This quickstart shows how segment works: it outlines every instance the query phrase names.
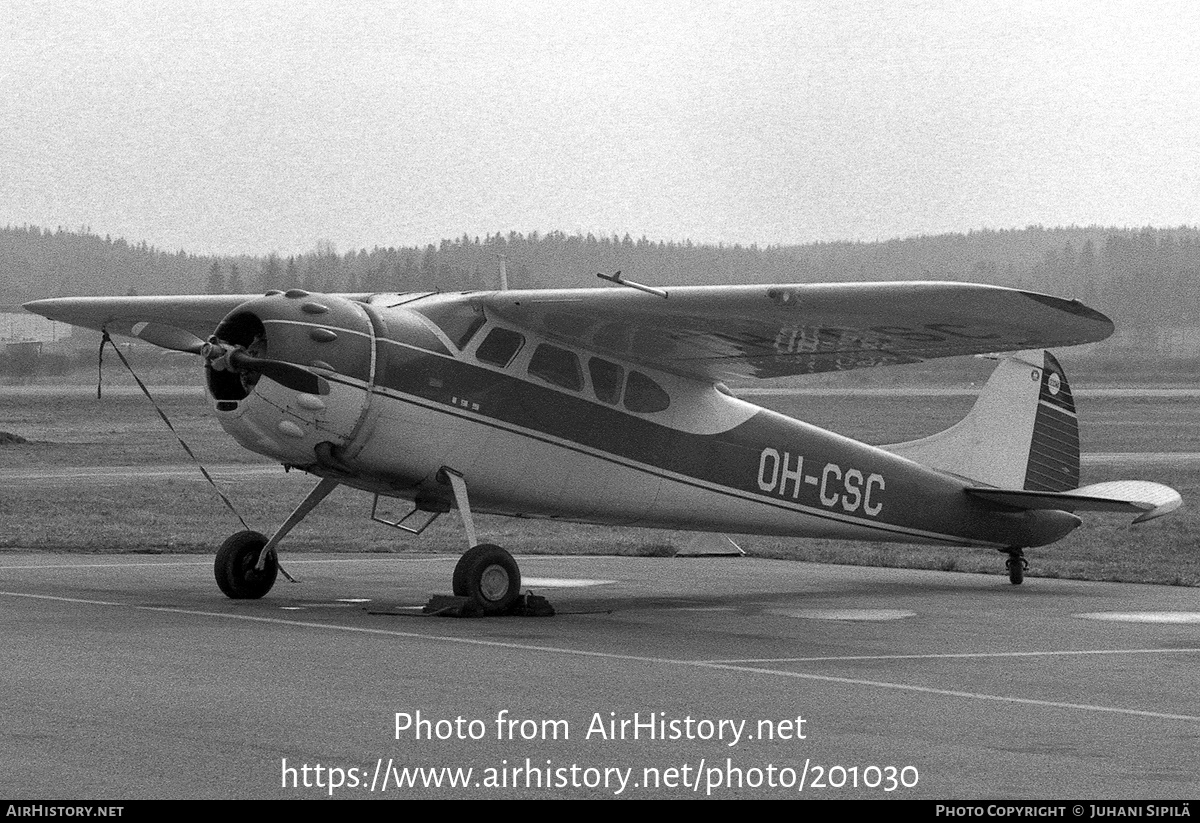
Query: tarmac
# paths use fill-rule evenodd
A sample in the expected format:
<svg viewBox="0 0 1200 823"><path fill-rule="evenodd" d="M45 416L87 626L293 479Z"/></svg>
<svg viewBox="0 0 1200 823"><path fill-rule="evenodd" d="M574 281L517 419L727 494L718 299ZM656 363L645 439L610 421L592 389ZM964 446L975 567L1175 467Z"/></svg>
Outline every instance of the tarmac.
<svg viewBox="0 0 1200 823"><path fill-rule="evenodd" d="M0 695L0 795L31 800L178 798L842 798L1177 800L1200 798L1200 589L1030 578L1020 587L1009 585L998 554L996 576L825 565L747 558L519 557L526 590L548 597L555 617L455 619L420 614L431 594L448 592L455 555L297 554L280 558L298 584L283 579L261 601L229 601L216 589L210 556L0 554Z"/></svg>

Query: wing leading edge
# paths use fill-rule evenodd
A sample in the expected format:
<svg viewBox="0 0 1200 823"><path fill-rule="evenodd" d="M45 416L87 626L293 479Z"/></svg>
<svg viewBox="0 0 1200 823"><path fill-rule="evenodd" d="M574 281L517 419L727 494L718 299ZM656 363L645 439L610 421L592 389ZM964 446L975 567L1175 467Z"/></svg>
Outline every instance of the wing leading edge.
<svg viewBox="0 0 1200 823"><path fill-rule="evenodd" d="M25 309L53 320L92 329L141 339L164 348L193 352L201 342L207 339L226 316L240 305L262 296L258 294L214 295L72 297L38 300L24 304ZM342 295L352 299L366 299L366 294Z"/></svg>
<svg viewBox="0 0 1200 823"><path fill-rule="evenodd" d="M182 295L178 296L88 297L73 297L38 300L24 304L25 309L53 320L100 331L106 329L111 333L140 338L145 323L165 336L167 328L205 340L225 316L238 306L259 295ZM166 348L177 348L150 339ZM181 343L186 339L181 333L177 339Z"/></svg>

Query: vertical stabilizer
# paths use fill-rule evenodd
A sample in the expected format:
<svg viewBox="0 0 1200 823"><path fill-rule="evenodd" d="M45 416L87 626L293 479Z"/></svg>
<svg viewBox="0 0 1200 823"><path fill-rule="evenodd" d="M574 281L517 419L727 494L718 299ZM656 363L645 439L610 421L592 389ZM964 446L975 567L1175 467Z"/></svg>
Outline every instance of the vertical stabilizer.
<svg viewBox="0 0 1200 823"><path fill-rule="evenodd" d="M1079 480L1079 438L1077 417L1071 390L1061 366L1049 352L1022 352L1005 357L993 373L967 417L950 429L923 439L883 447L889 451L936 469L998 488L1058 492L1077 488Z"/></svg>

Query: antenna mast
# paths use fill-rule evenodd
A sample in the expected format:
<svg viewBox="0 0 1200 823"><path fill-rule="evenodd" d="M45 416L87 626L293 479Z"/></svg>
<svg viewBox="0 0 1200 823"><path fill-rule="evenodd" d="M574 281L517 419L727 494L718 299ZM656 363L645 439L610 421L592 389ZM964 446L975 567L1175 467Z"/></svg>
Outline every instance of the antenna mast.
<svg viewBox="0 0 1200 823"><path fill-rule="evenodd" d="M507 257L503 254L496 254L500 261L499 274L499 287L501 291L507 291L509 288L507 276L506 265Z"/></svg>

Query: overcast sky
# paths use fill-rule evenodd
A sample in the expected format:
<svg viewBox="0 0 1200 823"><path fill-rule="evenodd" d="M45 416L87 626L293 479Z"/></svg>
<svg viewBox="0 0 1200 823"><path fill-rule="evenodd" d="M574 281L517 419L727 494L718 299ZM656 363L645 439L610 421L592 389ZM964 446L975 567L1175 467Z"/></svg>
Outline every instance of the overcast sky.
<svg viewBox="0 0 1200 823"><path fill-rule="evenodd" d="M1200 225L1200 3L1194 2L783 2L363 2L34 2L3 0L0 18L0 224L77 227L197 253L301 252L327 240L341 251L512 231L592 232L695 242L797 243L1042 225Z"/></svg>

